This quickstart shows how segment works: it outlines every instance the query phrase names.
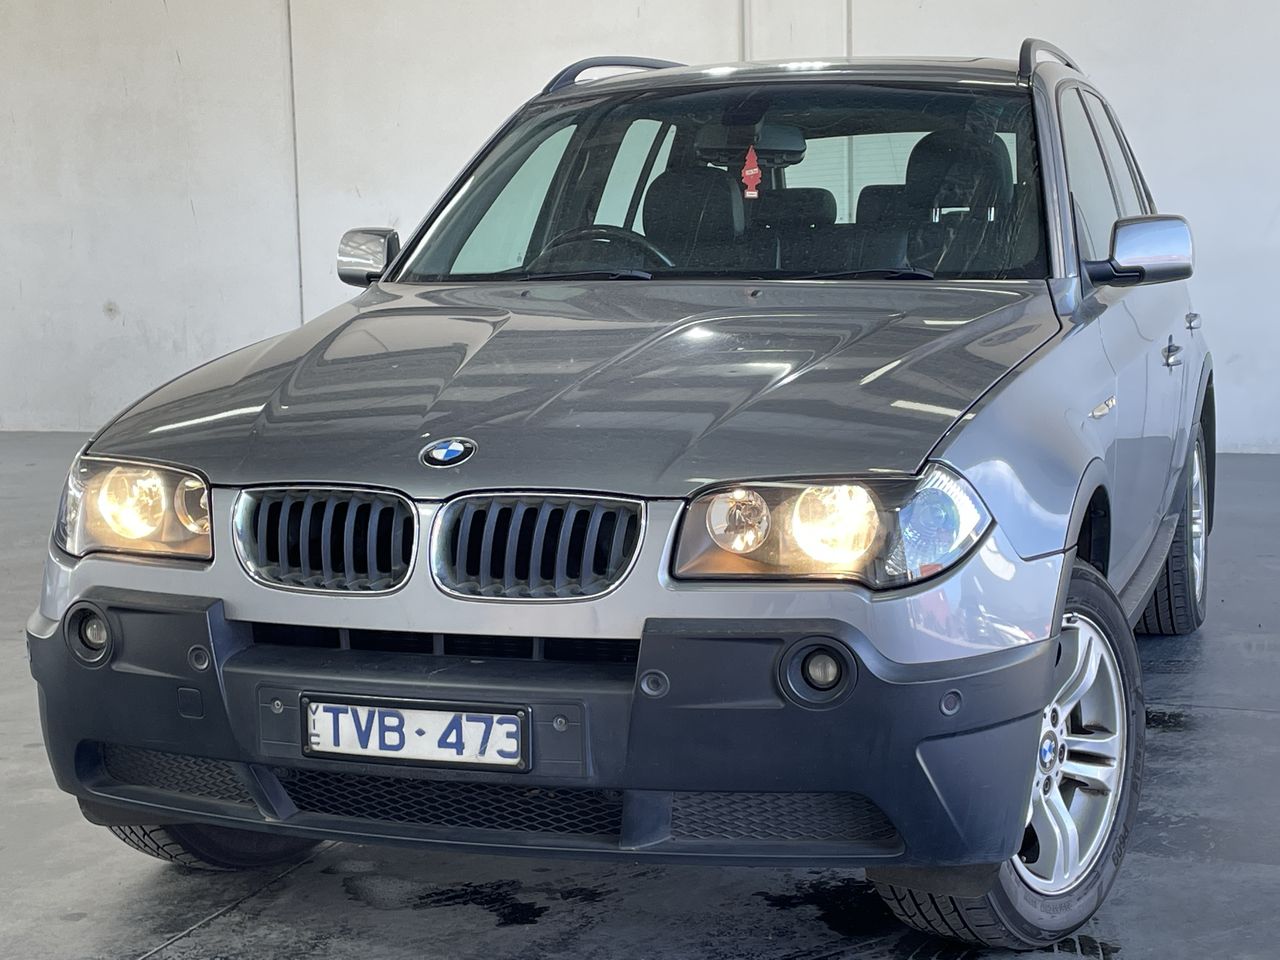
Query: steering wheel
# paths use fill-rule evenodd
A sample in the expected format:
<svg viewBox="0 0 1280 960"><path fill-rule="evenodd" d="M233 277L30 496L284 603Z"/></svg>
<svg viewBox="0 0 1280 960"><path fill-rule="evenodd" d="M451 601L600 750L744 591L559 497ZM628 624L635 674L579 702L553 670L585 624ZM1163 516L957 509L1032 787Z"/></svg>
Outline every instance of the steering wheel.
<svg viewBox="0 0 1280 960"><path fill-rule="evenodd" d="M633 231L615 225L594 225L572 229L552 239L538 254L534 261L540 260L556 248L577 242L603 241L628 245L649 257L655 259L662 265L668 267L674 266L672 259L649 239Z"/></svg>

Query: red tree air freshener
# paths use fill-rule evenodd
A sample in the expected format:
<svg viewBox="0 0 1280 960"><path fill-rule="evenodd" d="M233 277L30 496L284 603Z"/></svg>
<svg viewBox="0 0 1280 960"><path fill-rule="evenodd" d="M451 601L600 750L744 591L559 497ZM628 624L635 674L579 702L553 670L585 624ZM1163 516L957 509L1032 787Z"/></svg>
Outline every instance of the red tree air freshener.
<svg viewBox="0 0 1280 960"><path fill-rule="evenodd" d="M745 187L744 194L745 199L754 199L758 197L758 187L762 179L762 175L758 163L758 159L753 145L750 145L745 156L744 163L741 173L741 180Z"/></svg>

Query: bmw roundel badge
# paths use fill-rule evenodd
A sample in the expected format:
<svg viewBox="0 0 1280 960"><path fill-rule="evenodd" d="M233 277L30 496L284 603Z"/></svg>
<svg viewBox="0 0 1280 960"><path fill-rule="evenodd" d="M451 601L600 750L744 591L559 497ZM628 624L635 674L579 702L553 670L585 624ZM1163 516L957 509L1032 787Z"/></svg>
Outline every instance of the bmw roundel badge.
<svg viewBox="0 0 1280 960"><path fill-rule="evenodd" d="M454 437L437 440L431 443L424 448L421 454L421 458L424 464L434 467L449 467L458 465L470 458L477 448L475 442L469 439L460 437Z"/></svg>

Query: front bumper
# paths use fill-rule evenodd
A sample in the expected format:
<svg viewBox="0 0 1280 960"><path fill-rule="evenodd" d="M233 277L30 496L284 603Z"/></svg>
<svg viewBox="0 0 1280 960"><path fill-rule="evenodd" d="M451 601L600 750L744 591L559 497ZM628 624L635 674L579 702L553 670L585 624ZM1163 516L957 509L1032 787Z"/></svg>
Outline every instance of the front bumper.
<svg viewBox="0 0 1280 960"><path fill-rule="evenodd" d="M841 619L645 619L633 662L530 659L312 647L263 642L250 621L229 618L223 601L98 586L77 595L105 613L118 641L107 664L91 669L72 656L62 621L33 616L27 638L49 755L59 786L80 798L93 818L119 823L201 822L332 839L449 844L505 852L781 863L906 866L988 864L1008 859L1020 844L1043 706L1050 699L1054 644L1051 638L932 664L888 660L865 633ZM524 773L426 768L304 756L299 701L305 695L523 705L529 712L531 768ZM784 696L778 679L795 646L821 636L849 653L857 680L843 701L817 709ZM644 694L638 679L657 670L669 681L662 696Z"/></svg>

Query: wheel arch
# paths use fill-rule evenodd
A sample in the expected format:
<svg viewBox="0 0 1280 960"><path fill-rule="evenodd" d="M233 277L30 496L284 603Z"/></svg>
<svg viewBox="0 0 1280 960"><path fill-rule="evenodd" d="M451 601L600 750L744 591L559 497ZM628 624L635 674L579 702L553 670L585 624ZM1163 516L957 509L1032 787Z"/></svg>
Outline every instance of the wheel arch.
<svg viewBox="0 0 1280 960"><path fill-rule="evenodd" d="M1111 548L1111 501L1106 467L1102 459L1093 459L1087 465L1078 487L1068 525L1065 546L1076 548L1076 555L1106 577L1109 573Z"/></svg>

